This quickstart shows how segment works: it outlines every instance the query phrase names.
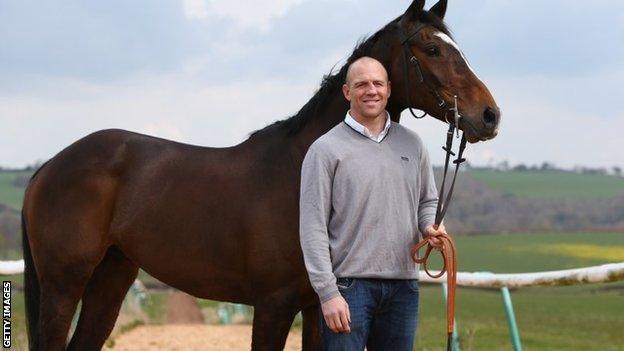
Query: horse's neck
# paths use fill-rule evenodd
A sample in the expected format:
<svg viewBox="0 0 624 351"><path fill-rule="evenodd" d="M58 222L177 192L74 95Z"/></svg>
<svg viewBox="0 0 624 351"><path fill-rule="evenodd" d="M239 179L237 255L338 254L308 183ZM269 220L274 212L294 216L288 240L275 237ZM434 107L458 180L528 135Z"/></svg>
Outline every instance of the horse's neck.
<svg viewBox="0 0 624 351"><path fill-rule="evenodd" d="M320 105L314 110L315 115L310 120L297 134L294 139L294 145L303 160L303 157L312 143L321 136L326 133L344 119L348 108L348 104L340 90L330 96L323 102L319 102Z"/></svg>

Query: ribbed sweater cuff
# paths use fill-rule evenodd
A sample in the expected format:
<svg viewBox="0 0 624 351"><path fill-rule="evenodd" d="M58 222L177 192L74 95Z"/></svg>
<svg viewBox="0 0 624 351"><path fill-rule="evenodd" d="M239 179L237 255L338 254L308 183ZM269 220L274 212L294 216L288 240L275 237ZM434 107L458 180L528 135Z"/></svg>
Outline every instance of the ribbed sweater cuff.
<svg viewBox="0 0 624 351"><path fill-rule="evenodd" d="M435 223L435 213L434 215L430 215L423 218L419 221L419 228L421 232L423 235L426 229L426 228Z"/></svg>
<svg viewBox="0 0 624 351"><path fill-rule="evenodd" d="M320 302L323 303L328 300L339 295L340 295L340 293L336 285L334 284L330 284L317 292Z"/></svg>

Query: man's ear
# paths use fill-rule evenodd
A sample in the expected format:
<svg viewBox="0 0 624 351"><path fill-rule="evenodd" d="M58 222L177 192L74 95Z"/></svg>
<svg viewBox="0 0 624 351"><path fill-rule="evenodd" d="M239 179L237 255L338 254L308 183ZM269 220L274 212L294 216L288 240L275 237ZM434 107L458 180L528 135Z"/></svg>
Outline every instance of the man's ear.
<svg viewBox="0 0 624 351"><path fill-rule="evenodd" d="M345 83L344 85L343 83L342 90L343 94L347 101L350 101L349 90L350 92L349 86Z"/></svg>
<svg viewBox="0 0 624 351"><path fill-rule="evenodd" d="M391 83L392 82L388 81L388 98L390 97L391 93Z"/></svg>

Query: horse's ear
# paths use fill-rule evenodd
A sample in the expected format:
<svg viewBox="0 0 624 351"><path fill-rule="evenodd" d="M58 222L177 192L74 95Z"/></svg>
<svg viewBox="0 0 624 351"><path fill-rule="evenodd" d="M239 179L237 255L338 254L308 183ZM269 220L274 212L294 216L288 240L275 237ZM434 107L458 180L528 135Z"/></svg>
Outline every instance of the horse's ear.
<svg viewBox="0 0 624 351"><path fill-rule="evenodd" d="M441 19L443 19L445 15L447 8L447 0L440 0L428 11L435 14Z"/></svg>
<svg viewBox="0 0 624 351"><path fill-rule="evenodd" d="M407 10L406 11L403 16L403 20L404 19L408 21L416 21L418 18L419 14L423 11L425 3L425 0L414 0Z"/></svg>

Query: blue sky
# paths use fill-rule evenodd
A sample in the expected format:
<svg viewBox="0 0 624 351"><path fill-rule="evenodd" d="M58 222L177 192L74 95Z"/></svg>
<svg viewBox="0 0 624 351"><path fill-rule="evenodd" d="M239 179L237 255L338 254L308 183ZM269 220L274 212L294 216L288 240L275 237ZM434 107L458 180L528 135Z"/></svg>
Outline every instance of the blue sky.
<svg viewBox="0 0 624 351"><path fill-rule="evenodd" d="M371 34L404 11L411 1L331 0L274 0L244 1L194 0L166 1L161 0L88 2L64 1L0 1L0 165L18 167L49 158L69 144L95 130L113 127L122 128L204 146L229 146L243 141L251 131L295 113L312 95L324 75L336 64L341 65L359 38ZM458 43L481 78L486 82L504 113L499 138L472 146L466 151L472 163L481 165L500 162L539 164L546 161L570 168L575 165L624 167L623 141L624 113L620 108L624 95L624 3L611 1L566 1L450 0L446 20ZM422 136L434 160L442 161L441 145L446 127L433 119L415 121L404 114L403 122Z"/></svg>

